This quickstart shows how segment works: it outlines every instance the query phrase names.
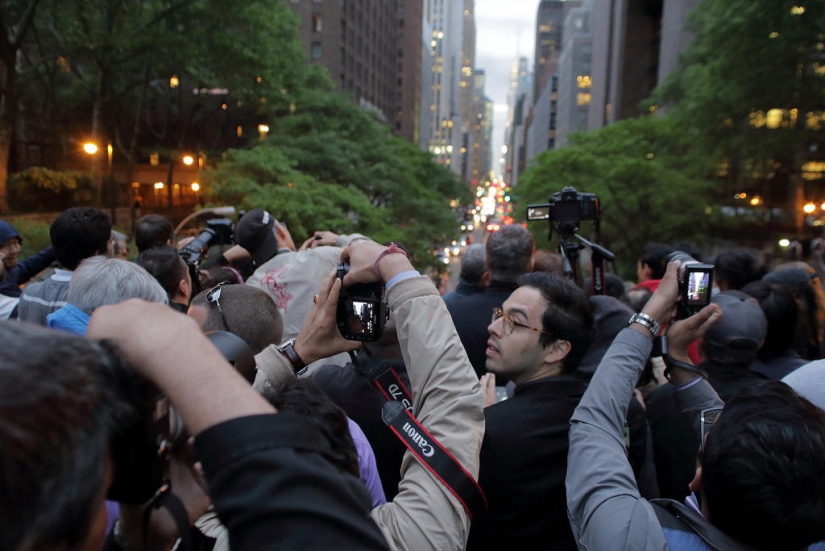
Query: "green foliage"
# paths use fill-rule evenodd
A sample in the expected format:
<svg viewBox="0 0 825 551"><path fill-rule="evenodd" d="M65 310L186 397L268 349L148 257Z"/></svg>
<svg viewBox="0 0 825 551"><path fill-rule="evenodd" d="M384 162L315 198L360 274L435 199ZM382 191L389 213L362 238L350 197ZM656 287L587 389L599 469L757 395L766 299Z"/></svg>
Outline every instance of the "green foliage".
<svg viewBox="0 0 825 551"><path fill-rule="evenodd" d="M22 259L29 257L46 247L52 244L49 233L50 223L35 221L25 218L10 217L3 219L13 226L23 238L20 257Z"/></svg>
<svg viewBox="0 0 825 551"><path fill-rule="evenodd" d="M357 107L343 95L321 90L306 90L296 101L290 113L273 121L267 139L249 151L232 150L209 179L216 198L223 202L240 203L247 207L264 207L288 223L294 239L299 240L315 230L329 229L338 233L361 232L379 242L393 240L402 242L407 246L416 265L422 267L439 267L431 253L432 245L454 237L457 229L456 217L448 205L451 198L467 199L468 192L450 171L433 162L429 154L390 133L372 114Z"/></svg>
<svg viewBox="0 0 825 551"><path fill-rule="evenodd" d="M92 186L88 175L74 171L55 171L41 167L32 167L23 171L16 173L9 178L9 187L10 203L17 211L42 212L61 210L77 204L89 203L92 198Z"/></svg>
<svg viewBox="0 0 825 551"><path fill-rule="evenodd" d="M570 136L571 145L565 149L548 151L538 156L511 193L519 206L546 202L550 196L566 186L575 186L578 191L594 193L599 197L601 209L601 234L599 242L617 255L617 266L624 277L632 277L636 259L647 241L672 242L679 240L703 241L708 219L705 213L709 183L691 175L692 168L686 166L683 154L686 146L670 120L663 118L644 117L620 122L596 131ZM537 236L547 235L547 222L529 222L530 230ZM521 207L514 215L519 220L525 220L525 209Z"/></svg>
<svg viewBox="0 0 825 551"><path fill-rule="evenodd" d="M791 0L702 0L690 15L689 27L695 34L693 42L683 57L684 69L673 74L666 83L654 92L651 102L668 107L668 116L674 118L693 144L692 156L730 163L728 179L748 183L757 175L771 177L776 162L796 173L814 144L821 144L823 123L809 124L810 117L825 110L825 0L814 0L802 3ZM764 124L764 115L771 109L785 110L779 128L771 129Z"/></svg>

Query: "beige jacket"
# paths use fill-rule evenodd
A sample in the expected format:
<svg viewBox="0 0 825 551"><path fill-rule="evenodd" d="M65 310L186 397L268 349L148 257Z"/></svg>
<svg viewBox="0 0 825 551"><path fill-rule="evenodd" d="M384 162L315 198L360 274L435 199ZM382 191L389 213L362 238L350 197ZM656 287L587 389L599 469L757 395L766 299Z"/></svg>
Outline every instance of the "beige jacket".
<svg viewBox="0 0 825 551"><path fill-rule="evenodd" d="M398 336L412 387L414 414L424 427L459 460L463 467L477 479L479 468L479 452L484 432L483 393L442 299L430 280L425 275L401 281L390 288L387 294L389 306L396 321ZM402 462L399 492L393 501L375 508L371 514L394 551L459 551L465 548L470 526L469 516L455 497L407 451ZM271 346L257 356L259 369L269 378L276 381L292 373L288 362Z"/></svg>

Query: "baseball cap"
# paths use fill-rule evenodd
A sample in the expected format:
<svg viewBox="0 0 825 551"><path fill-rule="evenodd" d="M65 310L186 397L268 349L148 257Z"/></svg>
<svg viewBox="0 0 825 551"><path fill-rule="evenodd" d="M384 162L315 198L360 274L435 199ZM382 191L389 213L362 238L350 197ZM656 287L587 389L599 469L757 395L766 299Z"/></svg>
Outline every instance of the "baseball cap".
<svg viewBox="0 0 825 551"><path fill-rule="evenodd" d="M22 244L22 238L13 226L6 222L0 219L0 245L5 243L12 238L17 238Z"/></svg>
<svg viewBox="0 0 825 551"><path fill-rule="evenodd" d="M704 337L706 352L709 358L714 361L727 364L746 363L752 361L767 334L767 320L757 300L740 291L730 290L719 293L712 298L712 302L720 306L723 316L707 330Z"/></svg>
<svg viewBox="0 0 825 551"><path fill-rule="evenodd" d="M272 230L275 219L271 214L262 209L253 209L245 214L238 222L235 229L235 239L238 244L249 252L254 261L256 266L260 266L276 255L278 250L277 240Z"/></svg>

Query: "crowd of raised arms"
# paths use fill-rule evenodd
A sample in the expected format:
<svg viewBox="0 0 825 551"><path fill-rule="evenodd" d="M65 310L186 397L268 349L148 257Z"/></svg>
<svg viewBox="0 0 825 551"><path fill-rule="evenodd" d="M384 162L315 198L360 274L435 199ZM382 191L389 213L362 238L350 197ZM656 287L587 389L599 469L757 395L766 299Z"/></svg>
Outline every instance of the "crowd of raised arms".
<svg viewBox="0 0 825 551"><path fill-rule="evenodd" d="M768 266L755 250L727 249L708 259L692 244L648 244L639 254L634 284L608 274L604 294L592 295L563 274L560 256L536 250L533 236L520 225L508 225L463 250L459 285L442 297L429 277L416 271L401 243L376 243L367 236L318 231L298 245L276 214L257 209L245 213L234 228L234 245L197 264L189 262L169 220L155 214L135 221L136 261L129 261L127 240L100 209L80 207L61 212L50 226L51 246L23 260L18 258L25 235L0 219L0 551L309 550L783 550L825 549L825 359L825 300L818 270L803 261ZM694 260L713 264L713 285L685 287L685 269ZM708 304L686 308L701 291L707 291Z"/></svg>

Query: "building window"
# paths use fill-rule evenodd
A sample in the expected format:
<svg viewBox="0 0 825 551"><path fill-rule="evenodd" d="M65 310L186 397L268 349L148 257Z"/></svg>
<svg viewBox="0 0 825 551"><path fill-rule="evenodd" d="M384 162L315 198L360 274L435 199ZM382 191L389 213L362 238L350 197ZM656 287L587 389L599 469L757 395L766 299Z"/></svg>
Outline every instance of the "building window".
<svg viewBox="0 0 825 551"><path fill-rule="evenodd" d="M577 105L580 106L589 105L591 100L591 94L589 93L578 93L577 96Z"/></svg>
<svg viewBox="0 0 825 551"><path fill-rule="evenodd" d="M320 13L313 13L311 17L312 31L313 32L317 33L322 31L322 17Z"/></svg>
<svg viewBox="0 0 825 551"><path fill-rule="evenodd" d="M577 87L581 89L588 89L592 87L592 81L590 75L579 75L576 77L577 81Z"/></svg>
<svg viewBox="0 0 825 551"><path fill-rule="evenodd" d="M322 47L320 42L313 42L311 46L311 58L313 61L320 60L322 56Z"/></svg>

